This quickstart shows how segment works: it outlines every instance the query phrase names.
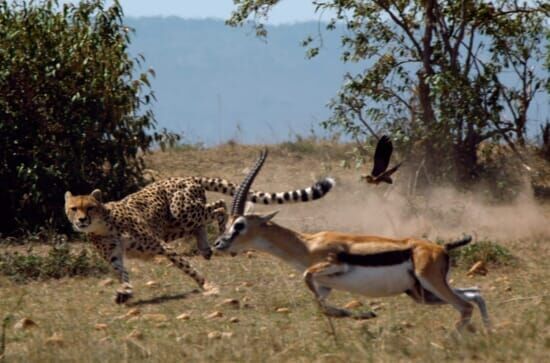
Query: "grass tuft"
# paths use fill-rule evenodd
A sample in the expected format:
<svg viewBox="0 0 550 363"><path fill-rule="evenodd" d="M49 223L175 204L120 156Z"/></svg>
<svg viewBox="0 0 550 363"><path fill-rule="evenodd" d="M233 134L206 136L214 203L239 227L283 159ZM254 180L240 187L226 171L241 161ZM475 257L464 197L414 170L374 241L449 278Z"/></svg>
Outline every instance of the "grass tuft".
<svg viewBox="0 0 550 363"><path fill-rule="evenodd" d="M98 256L89 252L86 248L77 253L73 252L67 243L62 244L54 245L45 256L33 253L30 251L26 254L22 254L16 251L12 253L8 251L0 254L0 274L4 275L16 282L27 282L31 280L35 280L58 279L63 277L82 276L97 276L105 274L109 271L107 264Z"/></svg>

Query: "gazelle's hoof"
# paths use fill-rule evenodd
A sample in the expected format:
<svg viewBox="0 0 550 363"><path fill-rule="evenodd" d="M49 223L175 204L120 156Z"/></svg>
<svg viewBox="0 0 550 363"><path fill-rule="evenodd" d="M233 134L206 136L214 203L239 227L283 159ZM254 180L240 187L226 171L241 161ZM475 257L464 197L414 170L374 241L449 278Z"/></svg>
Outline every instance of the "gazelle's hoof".
<svg viewBox="0 0 550 363"><path fill-rule="evenodd" d="M464 334L467 333L476 333L476 329L474 325L470 322L458 322L456 325L456 329L455 331L459 336Z"/></svg>
<svg viewBox="0 0 550 363"><path fill-rule="evenodd" d="M366 311L368 312L363 312L355 314L354 317L355 319L362 320L371 319L376 317L377 316L374 312L370 311Z"/></svg>
<svg viewBox="0 0 550 363"><path fill-rule="evenodd" d="M128 301L134 295L130 292L117 292L115 299L115 302L118 304L122 304Z"/></svg>
<svg viewBox="0 0 550 363"><path fill-rule="evenodd" d="M340 318L349 317L353 315L353 313L345 309L341 309L330 306L328 306L323 308L323 313L328 316L336 318Z"/></svg>

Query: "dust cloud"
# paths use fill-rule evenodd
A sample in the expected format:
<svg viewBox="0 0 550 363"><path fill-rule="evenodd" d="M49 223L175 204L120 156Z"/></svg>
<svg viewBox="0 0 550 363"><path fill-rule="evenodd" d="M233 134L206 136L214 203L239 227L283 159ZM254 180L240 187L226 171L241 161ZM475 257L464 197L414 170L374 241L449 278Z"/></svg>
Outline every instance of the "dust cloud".
<svg viewBox="0 0 550 363"><path fill-rule="evenodd" d="M286 207L276 219L279 223L304 232L314 232L324 230L335 230L352 233L381 235L395 237L415 237L452 239L460 237L464 234L471 234L477 239L504 240L531 238L542 238L550 236L550 220L547 207L536 202L527 187L513 203L497 204L488 202L478 193L468 193L460 192L451 187L441 187L432 189L428 196L411 198L392 187L365 185L354 180L336 186L329 194L319 201Z"/></svg>

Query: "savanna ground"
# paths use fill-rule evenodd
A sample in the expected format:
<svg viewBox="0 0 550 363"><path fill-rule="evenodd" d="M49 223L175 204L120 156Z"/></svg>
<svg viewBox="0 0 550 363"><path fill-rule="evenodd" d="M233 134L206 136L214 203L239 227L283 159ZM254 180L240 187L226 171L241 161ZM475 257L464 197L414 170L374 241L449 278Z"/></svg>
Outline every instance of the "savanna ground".
<svg viewBox="0 0 550 363"><path fill-rule="evenodd" d="M340 292L331 295L332 302L342 305L357 300L363 304L356 309L373 309L379 316L367 321L333 320L335 335L331 330L328 320L320 314L299 274L271 256L255 253L235 257L215 256L210 262L193 256L192 263L209 279L220 286L220 295L204 296L195 291L194 282L161 258L150 261L131 260L127 262L135 291L134 299L126 306L114 305L114 276L64 278L20 284L0 275L0 316L11 316L5 327L5 362L92 361L209 361L280 362L403 361L436 362L440 361L521 362L546 361L550 353L550 235L548 206L535 203L529 196L519 198L514 205L488 205L472 194L462 195L448 189L436 190L431 198L417 203L399 196L399 174L394 189L368 187L359 181L360 170L342 168L339 161L346 157L346 148L320 144L294 143L272 147L270 156L254 185L255 189L277 191L308 185L319 177L329 175L337 179L337 187L322 200L296 205L281 206L276 222L305 231L331 229L398 236L414 234L435 238L453 239L465 232L474 234L478 241L491 240L509 251L514 257L484 254L457 259L451 274L453 286L481 286L495 327L492 334L484 334L477 309L473 319L477 332L456 336L453 326L459 313L449 306L433 307L418 305L405 296L371 299ZM257 155L259 147L227 144L213 149L184 148L147 157L149 169L163 176L203 175L224 177L238 183ZM466 276L474 260L485 257L488 261L486 275ZM32 320L37 326L20 327L23 317ZM272 209L258 206L258 212ZM210 200L220 196L212 194Z"/></svg>

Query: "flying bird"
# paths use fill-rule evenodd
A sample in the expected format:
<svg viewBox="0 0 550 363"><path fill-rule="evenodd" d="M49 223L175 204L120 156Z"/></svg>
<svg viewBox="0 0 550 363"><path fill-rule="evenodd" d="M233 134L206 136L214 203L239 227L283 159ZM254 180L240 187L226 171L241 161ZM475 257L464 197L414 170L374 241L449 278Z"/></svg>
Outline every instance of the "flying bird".
<svg viewBox="0 0 550 363"><path fill-rule="evenodd" d="M374 164L370 175L362 176L368 183L377 185L382 182L385 182L391 184L393 183L391 176L400 167L401 163L400 163L389 169L388 168L393 148L392 142L388 136L384 135L378 140L374 156Z"/></svg>

